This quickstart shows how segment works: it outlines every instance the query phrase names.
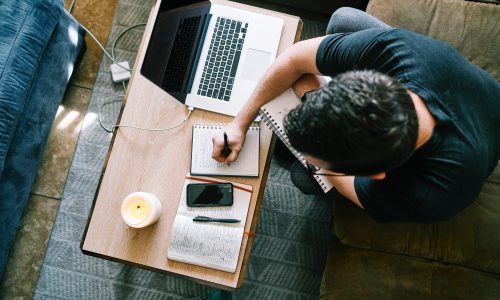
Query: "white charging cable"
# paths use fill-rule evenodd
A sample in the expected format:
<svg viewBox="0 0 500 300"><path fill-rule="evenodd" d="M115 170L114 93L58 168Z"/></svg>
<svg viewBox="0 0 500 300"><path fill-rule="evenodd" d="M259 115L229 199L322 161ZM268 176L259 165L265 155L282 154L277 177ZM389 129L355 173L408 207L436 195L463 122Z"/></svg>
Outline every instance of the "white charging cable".
<svg viewBox="0 0 500 300"><path fill-rule="evenodd" d="M68 10L70 14L72 14L72 10L73 11L76 0L73 0L70 5Z"/></svg>
<svg viewBox="0 0 500 300"><path fill-rule="evenodd" d="M104 103L99 106L98 115L100 124L102 128L108 132L114 132L115 129L120 127L127 128L156 132L171 130L176 128L180 126L186 122L194 109L193 107L188 107L188 113L185 119L184 119L179 123L175 125L169 127L161 128L147 128L131 125L113 125L109 128L105 126L102 120L102 111L105 105L123 100L124 94L119 96L115 96L107 99L120 99ZM118 41L124 34L130 30L144 25L145 27L146 23L142 23L130 26L120 33L115 39L112 44L111 53L110 55L105 48L94 35L90 30L80 23L80 26L90 35L103 51L111 60L114 64L130 72L132 70L126 66L122 65L115 60L114 50ZM125 79L122 83L125 92L126 90ZM72 9L74 2L74 0L70 8Z"/></svg>
<svg viewBox="0 0 500 300"><path fill-rule="evenodd" d="M93 34L91 31L86 28L83 24L79 23L82 28L90 35L99 46L107 57L114 63L120 67L128 71L132 71L131 69L125 66L121 65L120 64L120 63L115 60L113 56L109 54L105 48ZM146 24L139 24L135 25L131 28L127 28L124 32L129 31L127 30ZM122 32L119 36L120 36L124 33Z"/></svg>
<svg viewBox="0 0 500 300"><path fill-rule="evenodd" d="M104 103L99 107L99 112L98 114L99 118L99 122L102 128L108 132L110 133L114 132L115 129L120 127L125 128L129 128L147 131L153 132L157 132L171 130L176 128L180 126L186 122L194 109L193 107L188 107L188 114L185 119L184 119L179 123L173 126L162 128L146 128L137 126L129 125L114 125L110 127L112 128L107 128L104 124L101 117L102 113L102 110L105 105L116 102L120 102L122 101L121 97L120 100L116 100Z"/></svg>

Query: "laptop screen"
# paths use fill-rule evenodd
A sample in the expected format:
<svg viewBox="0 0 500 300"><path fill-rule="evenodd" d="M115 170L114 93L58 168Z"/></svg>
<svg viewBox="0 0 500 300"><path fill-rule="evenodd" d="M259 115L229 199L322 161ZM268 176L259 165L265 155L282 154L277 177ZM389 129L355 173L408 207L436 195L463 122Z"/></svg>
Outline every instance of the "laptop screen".
<svg viewBox="0 0 500 300"><path fill-rule="evenodd" d="M195 70L204 35L208 24L208 13L210 9L210 2L197 0L163 0L159 9L141 70L141 74L181 102L184 103Z"/></svg>

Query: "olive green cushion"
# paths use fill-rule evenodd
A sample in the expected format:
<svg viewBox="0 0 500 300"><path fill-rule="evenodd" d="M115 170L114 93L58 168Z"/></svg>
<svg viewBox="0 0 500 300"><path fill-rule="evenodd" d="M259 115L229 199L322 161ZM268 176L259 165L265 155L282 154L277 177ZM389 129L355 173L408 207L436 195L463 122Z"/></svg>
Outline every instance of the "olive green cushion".
<svg viewBox="0 0 500 300"><path fill-rule="evenodd" d="M349 247L338 243L329 252L326 266L329 272L325 272L320 293L321 299L380 299L411 300L434 299L438 300L449 299L465 299L469 300L488 299L497 299L500 294L500 281L498 275L458 266L429 261L425 259L399 255L388 254L383 252L369 251Z"/></svg>
<svg viewBox="0 0 500 300"><path fill-rule="evenodd" d="M394 27L402 27L447 42L456 48L473 63L490 72L496 79L500 81L500 4L458 0L373 0L368 3L367 12Z"/></svg>

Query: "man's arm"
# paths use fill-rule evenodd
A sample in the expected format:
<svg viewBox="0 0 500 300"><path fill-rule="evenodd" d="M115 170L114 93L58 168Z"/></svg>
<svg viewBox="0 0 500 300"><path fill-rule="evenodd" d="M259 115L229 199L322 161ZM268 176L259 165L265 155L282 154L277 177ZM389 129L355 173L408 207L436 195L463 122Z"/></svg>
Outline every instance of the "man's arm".
<svg viewBox="0 0 500 300"><path fill-rule="evenodd" d="M307 92L315 90L319 88L323 85L327 83L326 79L324 77L312 74L303 74L293 85L292 87L295 94L300 98Z"/></svg>
<svg viewBox="0 0 500 300"><path fill-rule="evenodd" d="M213 138L213 142L214 146L212 156L216 160L220 162L230 163L235 161L243 145L246 131L255 119L260 108L267 103L278 96L291 86L304 74L319 74L316 64L316 54L319 46L324 37L321 37L299 42L286 49L271 65L264 74L248 100L232 122L227 125L225 129L230 142L231 154L227 157L223 156L222 153L224 142L222 136L217 136Z"/></svg>
<svg viewBox="0 0 500 300"><path fill-rule="evenodd" d="M328 179L335 187L338 192L360 207L360 208L364 208L359 199L356 193L354 185L354 176L347 176L343 177L328 177Z"/></svg>
<svg viewBox="0 0 500 300"><path fill-rule="evenodd" d="M316 55L319 45L324 37L320 37L297 43L286 49L273 63L267 70L257 85L249 99L235 118L234 122L243 128L247 129L254 120L260 108L267 103L278 96L291 86L304 74L319 74L316 64Z"/></svg>

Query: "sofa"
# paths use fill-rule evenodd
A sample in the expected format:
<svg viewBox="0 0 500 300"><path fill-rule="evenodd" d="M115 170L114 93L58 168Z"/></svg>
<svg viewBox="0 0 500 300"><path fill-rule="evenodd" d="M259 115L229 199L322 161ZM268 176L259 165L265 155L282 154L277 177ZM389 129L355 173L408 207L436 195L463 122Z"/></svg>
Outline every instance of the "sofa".
<svg viewBox="0 0 500 300"><path fill-rule="evenodd" d="M336 239L329 250L320 292L321 299L500 299L500 163L486 181L478 198L470 207L450 219L438 223L428 224L394 223L380 224L369 217L367 213L339 196L333 203L333 229ZM459 50L471 61L491 73L496 79L500 81L500 3L493 1L476 2L459 0L370 0L366 11L394 27L403 27L448 42Z"/></svg>
<svg viewBox="0 0 500 300"><path fill-rule="evenodd" d="M47 139L58 108L75 65L85 48L83 30L75 20L64 8L63 0L1 0L0 5L0 280L3 276L10 250L15 238L23 212L27 204L32 186L42 159Z"/></svg>

